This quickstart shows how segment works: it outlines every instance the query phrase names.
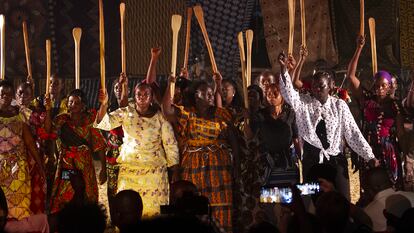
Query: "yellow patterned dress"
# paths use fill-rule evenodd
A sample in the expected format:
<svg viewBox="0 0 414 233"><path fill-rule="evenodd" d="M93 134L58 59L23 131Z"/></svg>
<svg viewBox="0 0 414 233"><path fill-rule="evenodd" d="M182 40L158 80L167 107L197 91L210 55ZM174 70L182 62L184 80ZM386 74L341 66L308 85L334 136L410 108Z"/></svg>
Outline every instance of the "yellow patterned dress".
<svg viewBox="0 0 414 233"><path fill-rule="evenodd" d="M22 114L17 115L9 118L0 117L0 186L5 194L7 201L9 213L8 218L14 218L19 220L30 215L31 189L28 161L25 148L25 145L23 141L23 134L24 118Z"/></svg>
<svg viewBox="0 0 414 233"><path fill-rule="evenodd" d="M95 124L95 127L104 130L110 130L117 127L122 126L124 133L123 144L120 150L120 154L117 160L119 165L118 188L118 192L123 190L130 189L137 191L141 195L143 202L143 217L150 217L160 214L160 205L167 205L169 201L169 188L167 168L178 164L179 158L178 147L171 124L164 118L161 112L157 112L153 117L143 117L139 116L134 107L128 106L129 107L120 108L106 115L99 124Z"/></svg>

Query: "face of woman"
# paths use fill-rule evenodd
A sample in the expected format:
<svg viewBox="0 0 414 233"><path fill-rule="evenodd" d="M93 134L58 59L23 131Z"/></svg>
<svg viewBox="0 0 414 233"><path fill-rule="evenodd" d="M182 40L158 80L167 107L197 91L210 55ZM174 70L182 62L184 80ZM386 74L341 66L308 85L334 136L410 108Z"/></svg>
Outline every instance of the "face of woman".
<svg viewBox="0 0 414 233"><path fill-rule="evenodd" d="M50 79L50 92L52 95L56 95L60 93L62 90L62 80L61 80L57 77L56 76L52 76Z"/></svg>
<svg viewBox="0 0 414 233"><path fill-rule="evenodd" d="M121 94L122 90L121 85L117 82L116 84L115 82L114 89L114 93L117 100L119 100L121 98Z"/></svg>
<svg viewBox="0 0 414 233"><path fill-rule="evenodd" d="M266 75L264 76L260 76L259 83L259 85L262 89L264 94L265 93L266 93L270 84L275 83L275 79L273 75Z"/></svg>
<svg viewBox="0 0 414 233"><path fill-rule="evenodd" d="M214 106L214 94L212 88L207 85L201 85L197 90L195 95L196 97L197 104L204 104L210 106Z"/></svg>
<svg viewBox="0 0 414 233"><path fill-rule="evenodd" d="M84 104L82 102L80 97L76 96L69 96L68 103L69 112L72 113L81 113L84 106Z"/></svg>
<svg viewBox="0 0 414 233"><path fill-rule="evenodd" d="M20 86L17 90L16 95L16 100L18 105L21 106L29 106L33 98L32 91L30 87L25 88L21 87Z"/></svg>
<svg viewBox="0 0 414 233"><path fill-rule="evenodd" d="M312 80L312 84L311 89L313 95L316 99L322 103L325 103L327 100L329 95L330 87L329 88L330 83L330 79L324 76Z"/></svg>
<svg viewBox="0 0 414 233"><path fill-rule="evenodd" d="M382 77L380 77L375 81L374 86L374 91L377 96L381 98L382 98L386 97L390 89L390 82L386 79Z"/></svg>
<svg viewBox="0 0 414 233"><path fill-rule="evenodd" d="M223 84L222 91L224 99L225 99L227 104L230 104L232 101L235 94L235 87L229 82L224 82Z"/></svg>
<svg viewBox="0 0 414 233"><path fill-rule="evenodd" d="M396 78L394 77L392 77L391 82L390 88L390 92L391 94L395 94L396 91L398 87L398 83Z"/></svg>
<svg viewBox="0 0 414 233"><path fill-rule="evenodd" d="M4 109L10 106L13 98L13 89L9 87L0 87L0 108Z"/></svg>
<svg viewBox="0 0 414 233"><path fill-rule="evenodd" d="M253 90L249 90L248 95L248 99L249 107L250 109L259 107L260 105L260 96L258 92Z"/></svg>
<svg viewBox="0 0 414 233"><path fill-rule="evenodd" d="M152 102L152 92L150 87L148 86L139 86L135 91L135 99L138 110L146 111L148 109Z"/></svg>
<svg viewBox="0 0 414 233"><path fill-rule="evenodd" d="M282 104L283 103L283 99L280 93L278 88L274 85L271 85L268 90L266 94L266 98L268 103L272 106L278 106Z"/></svg>

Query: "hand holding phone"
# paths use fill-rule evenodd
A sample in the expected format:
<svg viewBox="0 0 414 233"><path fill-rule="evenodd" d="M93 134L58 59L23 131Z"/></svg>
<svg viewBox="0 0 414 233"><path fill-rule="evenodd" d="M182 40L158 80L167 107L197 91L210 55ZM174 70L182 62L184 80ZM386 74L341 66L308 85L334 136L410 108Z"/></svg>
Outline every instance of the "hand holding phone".
<svg viewBox="0 0 414 233"><path fill-rule="evenodd" d="M260 202L263 203L278 203L287 204L291 203L293 199L293 195L291 187L288 185L284 184L279 186L271 187L264 187L261 189L260 198ZM318 183L306 183L302 184L297 184L296 186L298 190L300 190L302 196L306 195L310 195L318 193L320 191L320 187Z"/></svg>

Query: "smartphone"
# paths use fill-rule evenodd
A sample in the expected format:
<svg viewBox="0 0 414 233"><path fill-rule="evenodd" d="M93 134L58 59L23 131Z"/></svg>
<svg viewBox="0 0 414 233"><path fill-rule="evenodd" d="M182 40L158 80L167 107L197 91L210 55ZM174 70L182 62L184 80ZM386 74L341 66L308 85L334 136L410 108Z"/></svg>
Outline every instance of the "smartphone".
<svg viewBox="0 0 414 233"><path fill-rule="evenodd" d="M284 184L279 186L271 187L264 187L261 189L260 198L260 202L263 203L280 203L287 204L292 202L293 196L291 188L287 186L289 185ZM301 195L310 195L318 193L320 191L320 187L318 183L305 183L301 184L296 184L297 188L301 191Z"/></svg>
<svg viewBox="0 0 414 233"><path fill-rule="evenodd" d="M61 179L64 180L70 180L70 175L74 175L75 173L75 171L73 170L68 169L64 169L63 171L62 169L61 175Z"/></svg>

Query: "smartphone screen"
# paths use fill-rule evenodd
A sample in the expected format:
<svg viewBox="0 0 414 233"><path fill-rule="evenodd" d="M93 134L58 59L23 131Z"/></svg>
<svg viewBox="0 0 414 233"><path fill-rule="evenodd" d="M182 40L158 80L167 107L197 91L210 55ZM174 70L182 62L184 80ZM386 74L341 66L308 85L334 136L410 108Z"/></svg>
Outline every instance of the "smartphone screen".
<svg viewBox="0 0 414 233"><path fill-rule="evenodd" d="M75 174L75 171L73 170L62 170L61 177L62 180L70 180L70 176L71 174Z"/></svg>
<svg viewBox="0 0 414 233"><path fill-rule="evenodd" d="M287 204L292 202L292 200L293 196L291 188L286 185L279 185L281 186L271 187L264 187L261 189L260 198L260 202L263 203L280 203ZM320 191L320 187L318 183L305 183L303 184L296 184L297 188L301 191L302 196L306 195L310 195L318 193Z"/></svg>

